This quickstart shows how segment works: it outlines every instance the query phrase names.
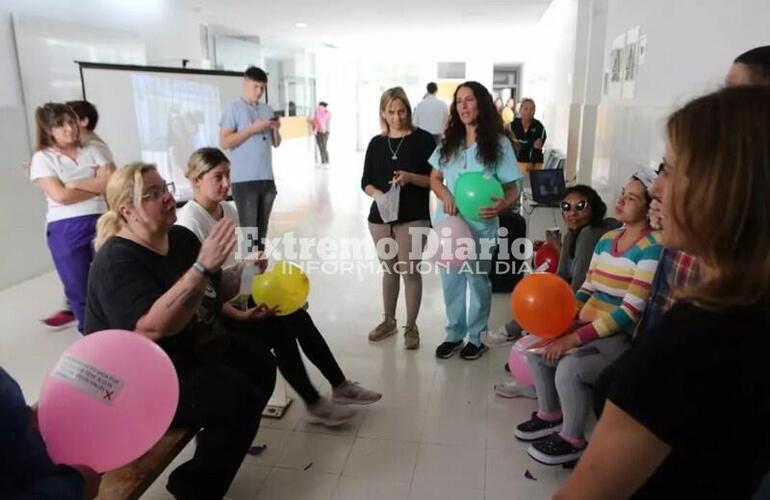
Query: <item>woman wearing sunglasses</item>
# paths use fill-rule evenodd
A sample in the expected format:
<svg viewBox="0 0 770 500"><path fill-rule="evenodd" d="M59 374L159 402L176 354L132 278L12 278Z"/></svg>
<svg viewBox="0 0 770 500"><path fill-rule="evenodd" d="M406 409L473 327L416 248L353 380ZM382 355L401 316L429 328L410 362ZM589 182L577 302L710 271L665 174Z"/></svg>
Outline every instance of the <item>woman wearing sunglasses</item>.
<svg viewBox="0 0 770 500"><path fill-rule="evenodd" d="M605 218L607 207L593 188L583 185L577 185L567 189L563 200L560 205L563 219L567 228L567 232L562 240L547 237L548 243L555 247L559 256L559 264L556 273L570 283L576 293L585 280L586 275L596 244L605 233L620 226L619 222L613 218Z"/></svg>
<svg viewBox="0 0 770 500"><path fill-rule="evenodd" d="M576 292L584 282L595 246L603 234L620 226L619 222L612 218L605 218L607 207L595 190L587 185L577 185L567 189L561 204L562 216L568 231L562 239L546 236L547 242L554 246L560 256L557 274L571 284L572 289ZM486 334L484 342L490 346L499 346L517 340L522 334L522 329L515 320L511 321L496 330ZM512 381L495 385L495 391L499 396L508 398L523 397L535 398L534 390L529 387L518 386Z"/></svg>

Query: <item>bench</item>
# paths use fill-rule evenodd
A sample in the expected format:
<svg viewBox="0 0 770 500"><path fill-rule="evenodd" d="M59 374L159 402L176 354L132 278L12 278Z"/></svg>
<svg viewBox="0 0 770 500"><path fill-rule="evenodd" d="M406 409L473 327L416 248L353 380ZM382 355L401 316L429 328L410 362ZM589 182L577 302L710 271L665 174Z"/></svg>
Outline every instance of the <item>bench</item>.
<svg viewBox="0 0 770 500"><path fill-rule="evenodd" d="M97 499L102 500L137 500L150 486L197 433L197 430L172 428L146 453L137 459L121 468L106 473L102 478Z"/></svg>

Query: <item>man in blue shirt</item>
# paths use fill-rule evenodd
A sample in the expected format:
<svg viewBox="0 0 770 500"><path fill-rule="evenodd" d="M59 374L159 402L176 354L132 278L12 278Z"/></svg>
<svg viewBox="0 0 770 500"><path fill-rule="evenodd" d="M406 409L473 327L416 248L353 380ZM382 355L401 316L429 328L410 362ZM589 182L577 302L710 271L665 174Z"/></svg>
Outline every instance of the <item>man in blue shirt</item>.
<svg viewBox="0 0 770 500"><path fill-rule="evenodd" d="M272 147L277 147L281 144L280 122L270 107L265 103L260 102L267 86L267 75L262 69L252 66L245 71L244 75L242 96L232 101L225 107L220 123L220 146L230 151L232 192L239 214L240 226L251 228L256 227L258 232L258 249L263 250L268 227L268 221L277 192L274 180L272 164Z"/></svg>
<svg viewBox="0 0 770 500"><path fill-rule="evenodd" d="M43 499L76 500L96 498L101 477L92 469L82 466L55 465L48 455L45 445L35 423L36 412L27 406L20 388L14 379L0 367L0 498L7 500Z"/></svg>

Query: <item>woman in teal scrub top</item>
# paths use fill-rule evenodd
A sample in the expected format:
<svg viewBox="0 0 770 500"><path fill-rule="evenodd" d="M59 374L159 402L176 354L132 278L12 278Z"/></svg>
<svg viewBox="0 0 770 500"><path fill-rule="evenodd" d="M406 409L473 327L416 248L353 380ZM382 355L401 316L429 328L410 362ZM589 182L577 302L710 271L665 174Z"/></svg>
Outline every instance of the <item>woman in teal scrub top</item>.
<svg viewBox="0 0 770 500"><path fill-rule="evenodd" d="M495 241L499 214L511 211L518 196L515 183L521 176L512 145L503 132L502 123L487 89L478 82L470 81L460 85L455 92L444 140L434 152L428 162L433 166L429 185L441 202L433 222L438 223L449 215L458 215L454 197L456 183L460 175L465 172L482 171L495 178L502 184L505 192L504 198L495 200L490 206L481 208L478 215L480 220L466 219L476 244L477 255L459 270L440 270L447 317L445 341L436 348L436 357L447 359L459 351L462 358L469 360L480 358L486 348L481 342L480 335L487 327L492 293L488 274L491 263L491 252L480 252ZM470 302L466 301L467 289L470 289ZM481 241L487 240L486 247Z"/></svg>

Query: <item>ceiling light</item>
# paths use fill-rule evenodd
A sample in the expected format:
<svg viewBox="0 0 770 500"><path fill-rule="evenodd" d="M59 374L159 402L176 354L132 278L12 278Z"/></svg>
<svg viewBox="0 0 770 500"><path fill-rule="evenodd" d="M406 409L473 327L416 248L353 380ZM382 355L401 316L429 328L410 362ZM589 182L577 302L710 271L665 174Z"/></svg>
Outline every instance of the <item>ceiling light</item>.
<svg viewBox="0 0 770 500"><path fill-rule="evenodd" d="M297 28L307 28L308 26L308 24L303 22L299 22L295 24L296 29Z"/></svg>

